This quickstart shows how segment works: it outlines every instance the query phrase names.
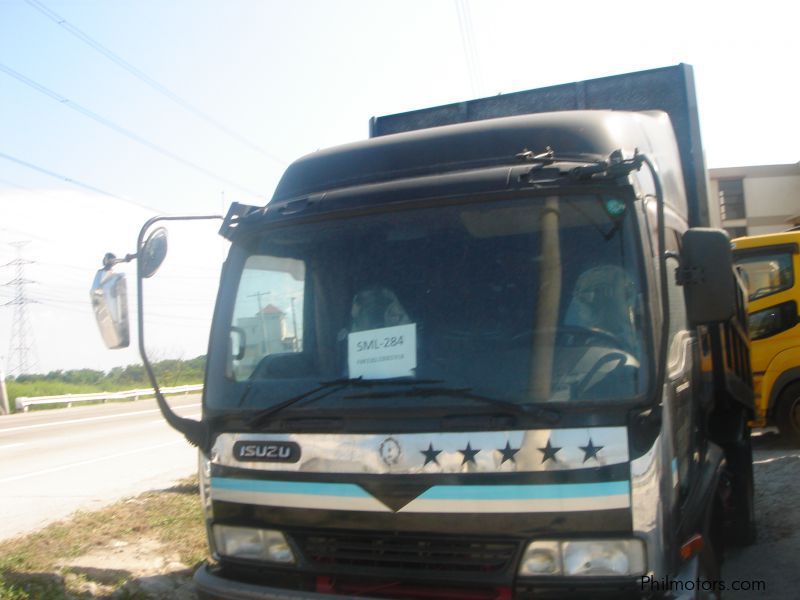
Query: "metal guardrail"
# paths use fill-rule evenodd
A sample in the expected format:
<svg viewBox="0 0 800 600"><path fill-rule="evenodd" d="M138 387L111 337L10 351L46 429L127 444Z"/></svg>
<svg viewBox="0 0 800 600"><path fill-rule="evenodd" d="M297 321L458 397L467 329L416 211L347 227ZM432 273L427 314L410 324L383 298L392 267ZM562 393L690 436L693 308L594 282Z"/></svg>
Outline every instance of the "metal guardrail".
<svg viewBox="0 0 800 600"><path fill-rule="evenodd" d="M69 407L74 403L93 401L125 400L130 399L137 400L143 397L154 396L154 388L113 392L106 392L79 394L68 394L57 396L27 397L17 397L15 401L16 409L26 412L31 405L57 404L65 404ZM202 384L189 385L161 388L162 394L167 395L200 391L204 388Z"/></svg>

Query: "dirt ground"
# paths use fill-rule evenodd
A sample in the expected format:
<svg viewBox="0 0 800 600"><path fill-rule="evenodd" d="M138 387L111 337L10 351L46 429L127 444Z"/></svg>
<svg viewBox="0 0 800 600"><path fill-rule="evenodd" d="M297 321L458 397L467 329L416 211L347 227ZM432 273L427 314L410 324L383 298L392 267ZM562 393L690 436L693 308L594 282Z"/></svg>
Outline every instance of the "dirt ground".
<svg viewBox="0 0 800 600"><path fill-rule="evenodd" d="M95 598L116 598L193 600L197 598L191 581L192 569L181 562L179 556L169 551L160 541L144 538L133 542L116 541L82 556L64 562L61 566L67 568L68 575L77 579L69 584L71 589ZM127 580L121 588L116 584L121 580Z"/></svg>
<svg viewBox="0 0 800 600"><path fill-rule="evenodd" d="M729 589L734 582L761 580L765 586L765 592L745 591L726 591L723 597L735 599L768 598L778 600L794 600L800 597L800 581L797 577L800 563L800 450L782 445L774 434L768 433L754 437L754 467L756 482L756 505L758 524L757 542L750 547L728 550L722 572L723 581ZM196 598L191 581L192 570L175 556L166 551L162 544L152 539L142 539L136 542L114 542L109 546L72 560L67 564L72 572L84 572L94 589L83 590L96 597L105 597L102 583L98 584L94 573L126 573L132 577L122 588L111 594L112 598L140 598L190 600Z"/></svg>

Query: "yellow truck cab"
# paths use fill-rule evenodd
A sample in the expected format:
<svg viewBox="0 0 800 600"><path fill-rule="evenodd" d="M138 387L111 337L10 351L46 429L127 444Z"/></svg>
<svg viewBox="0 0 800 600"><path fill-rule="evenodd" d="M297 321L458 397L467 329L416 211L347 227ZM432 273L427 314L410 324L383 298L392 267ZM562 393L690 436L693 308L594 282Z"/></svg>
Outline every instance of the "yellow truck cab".
<svg viewBox="0 0 800 600"><path fill-rule="evenodd" d="M784 437L800 444L800 318L797 313L800 300L800 228L786 232L733 239L734 259L747 285L749 293L749 325L752 344L752 366L756 400L755 426L776 425Z"/></svg>

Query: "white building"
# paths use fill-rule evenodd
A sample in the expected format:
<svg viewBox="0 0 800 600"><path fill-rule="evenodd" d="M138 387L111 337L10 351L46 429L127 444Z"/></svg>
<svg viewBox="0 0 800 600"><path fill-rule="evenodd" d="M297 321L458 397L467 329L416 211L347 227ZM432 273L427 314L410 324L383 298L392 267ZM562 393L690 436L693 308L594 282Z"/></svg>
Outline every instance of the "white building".
<svg viewBox="0 0 800 600"><path fill-rule="evenodd" d="M709 169L709 195L719 198L721 208L722 226L734 237L746 235L756 235L784 231L795 225L800 224L800 163L795 164L747 166L713 169Z"/></svg>
<svg viewBox="0 0 800 600"><path fill-rule="evenodd" d="M252 317L239 318L235 324L243 331L245 343L244 359L239 367L250 373L262 358L266 355L297 351L297 345L293 336L289 333L286 322L286 313L272 304L269 304Z"/></svg>

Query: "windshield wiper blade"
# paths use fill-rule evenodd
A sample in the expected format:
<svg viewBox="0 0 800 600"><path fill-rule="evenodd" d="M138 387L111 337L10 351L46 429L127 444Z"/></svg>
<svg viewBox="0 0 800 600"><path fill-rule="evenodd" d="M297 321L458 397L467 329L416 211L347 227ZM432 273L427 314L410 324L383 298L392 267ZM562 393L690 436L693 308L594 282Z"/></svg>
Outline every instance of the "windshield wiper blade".
<svg viewBox="0 0 800 600"><path fill-rule="evenodd" d="M253 427L258 427L262 425L272 416L290 406L309 398L313 397L313 401L318 401L336 392L349 387L355 387L370 388L380 386L392 386L438 384L441 380L397 379L363 379L363 377L343 378L322 382L316 387L257 412L248 420L248 424ZM245 393L249 393L249 386Z"/></svg>
<svg viewBox="0 0 800 600"><path fill-rule="evenodd" d="M473 400L501 408L516 415L528 415L545 422L554 423L559 421L561 416L560 412L554 409L541 407L530 403L522 404L472 393L472 388L461 388L434 387L430 388L416 388L398 391L371 392L346 396L343 399L377 399L403 397L433 397L437 396Z"/></svg>

